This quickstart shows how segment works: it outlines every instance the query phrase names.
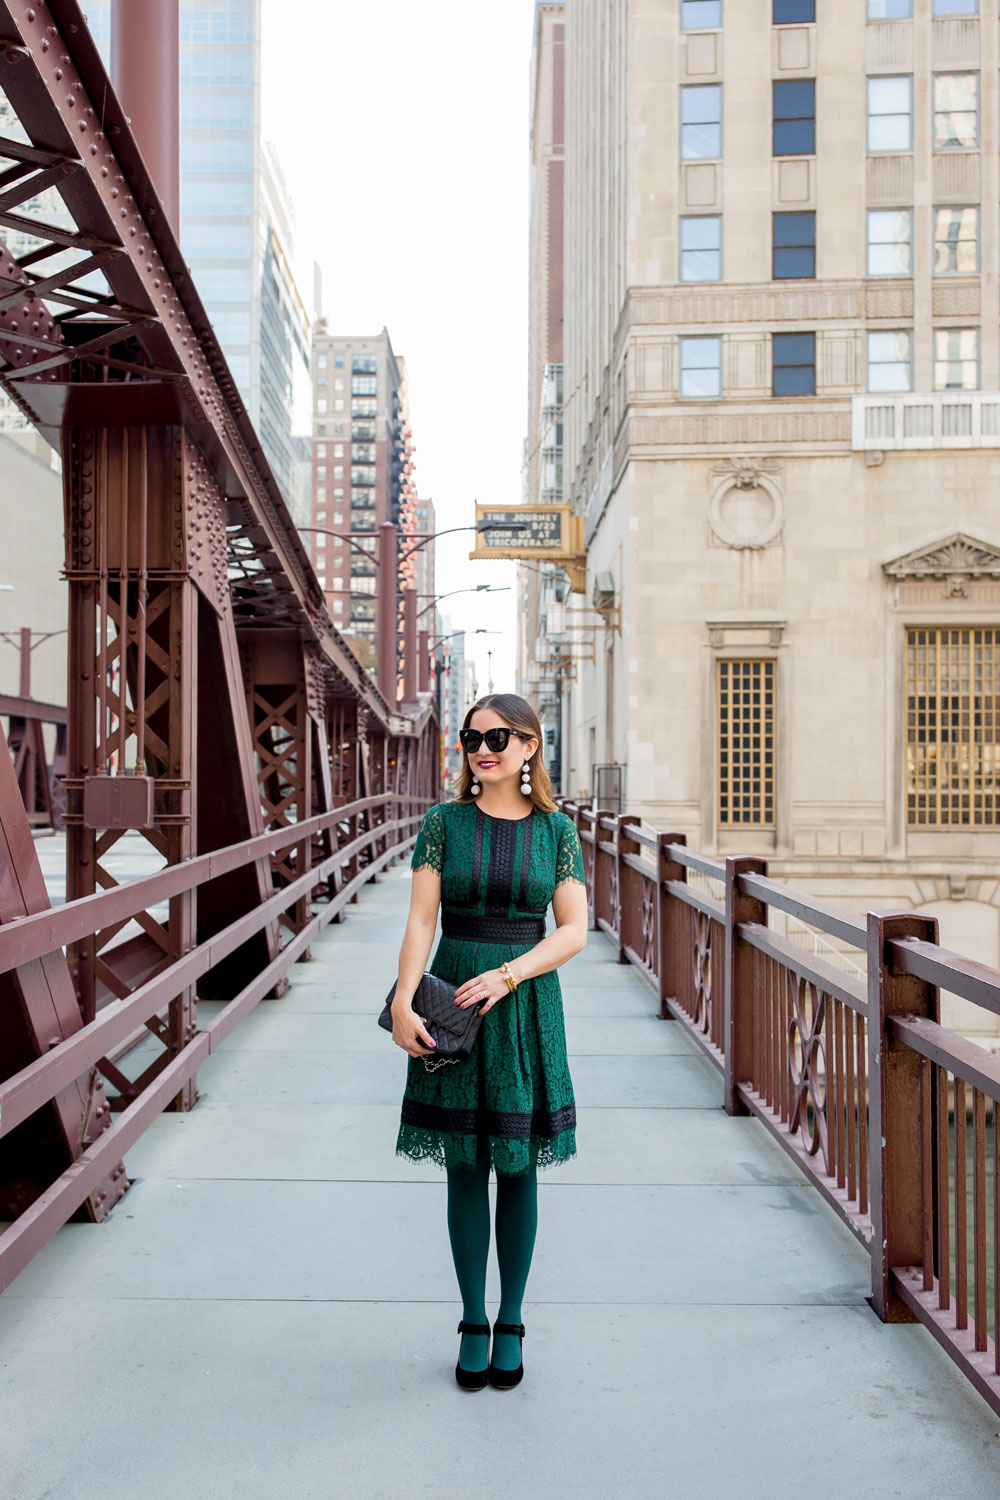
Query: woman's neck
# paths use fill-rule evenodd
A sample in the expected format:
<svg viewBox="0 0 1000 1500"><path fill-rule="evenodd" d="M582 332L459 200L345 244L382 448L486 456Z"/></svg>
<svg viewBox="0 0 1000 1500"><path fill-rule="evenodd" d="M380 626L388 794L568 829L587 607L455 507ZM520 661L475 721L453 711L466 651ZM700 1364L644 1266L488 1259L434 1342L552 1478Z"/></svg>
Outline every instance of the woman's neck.
<svg viewBox="0 0 1000 1500"><path fill-rule="evenodd" d="M497 786L483 787L476 799L477 803L487 815L500 818L519 818L527 816L532 806L531 801L519 792L520 781L507 792L503 785Z"/></svg>

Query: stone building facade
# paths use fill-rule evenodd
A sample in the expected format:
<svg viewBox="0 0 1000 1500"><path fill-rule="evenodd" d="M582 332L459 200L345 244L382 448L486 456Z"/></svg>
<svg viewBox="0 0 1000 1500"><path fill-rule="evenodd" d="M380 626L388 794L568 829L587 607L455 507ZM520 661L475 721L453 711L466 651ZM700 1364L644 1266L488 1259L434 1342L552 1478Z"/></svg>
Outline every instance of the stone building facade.
<svg viewBox="0 0 1000 1500"><path fill-rule="evenodd" d="M590 631L591 654L568 689L569 791L590 793L589 766L617 761L625 768L626 808L714 853L763 853L773 873L857 908L904 906L938 914L946 942L996 963L1000 928L1000 385L998 13L963 0L639 0L569 0L566 7L565 391L574 392L564 415L566 496L585 517L589 585L613 586L621 627Z"/></svg>

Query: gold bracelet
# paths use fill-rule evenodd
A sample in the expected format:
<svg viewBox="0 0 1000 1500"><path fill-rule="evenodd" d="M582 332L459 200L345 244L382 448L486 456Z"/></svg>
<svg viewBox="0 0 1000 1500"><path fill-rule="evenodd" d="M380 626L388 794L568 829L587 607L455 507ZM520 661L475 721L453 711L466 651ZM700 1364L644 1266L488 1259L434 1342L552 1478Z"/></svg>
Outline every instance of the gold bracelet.
<svg viewBox="0 0 1000 1500"><path fill-rule="evenodd" d="M500 971L506 981L509 993L514 993L518 986L518 982L511 971L507 961L503 961L500 967Z"/></svg>

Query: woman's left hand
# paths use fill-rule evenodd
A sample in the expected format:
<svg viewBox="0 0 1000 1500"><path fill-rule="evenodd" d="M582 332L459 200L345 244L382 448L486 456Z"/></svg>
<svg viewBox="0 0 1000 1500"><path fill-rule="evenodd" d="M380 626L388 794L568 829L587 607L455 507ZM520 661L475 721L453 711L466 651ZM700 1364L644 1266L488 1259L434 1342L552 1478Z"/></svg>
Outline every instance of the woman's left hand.
<svg viewBox="0 0 1000 1500"><path fill-rule="evenodd" d="M462 984L455 992L455 1003L467 1009L476 1004L481 1005L480 1014L484 1015L501 999L508 994L508 985L499 970L493 969L473 977Z"/></svg>

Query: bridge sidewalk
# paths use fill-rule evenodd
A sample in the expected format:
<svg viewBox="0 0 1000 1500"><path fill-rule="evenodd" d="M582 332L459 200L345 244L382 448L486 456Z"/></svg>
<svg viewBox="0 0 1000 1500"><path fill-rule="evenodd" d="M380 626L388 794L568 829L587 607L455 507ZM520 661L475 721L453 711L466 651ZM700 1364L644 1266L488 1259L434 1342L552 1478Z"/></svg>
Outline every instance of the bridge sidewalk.
<svg viewBox="0 0 1000 1500"><path fill-rule="evenodd" d="M600 1500L635 1495L711 1500L729 1491L754 1500L837 1500L856 1488L916 1500L994 1491L1000 1450L994 1418L920 1328L881 1326L866 1305L867 1257L756 1123L721 1113L719 1078L675 1024L657 1021L649 991L599 934L563 973L573 1074L581 1113L578 1160L541 1177L539 1242L525 1312L527 1377L515 1392L463 1395L452 1381L459 1311L447 1243L443 1175L393 1156L404 1061L373 1021L393 973L410 885L402 867L365 891L342 927L330 927L282 1000L263 1003L198 1075L203 1098L190 1116L162 1116L127 1160L136 1184L105 1226L69 1225L0 1300L0 1500L341 1500Z"/></svg>

